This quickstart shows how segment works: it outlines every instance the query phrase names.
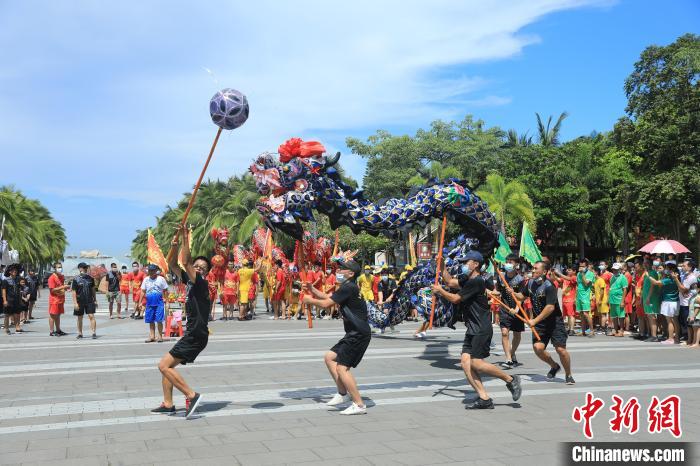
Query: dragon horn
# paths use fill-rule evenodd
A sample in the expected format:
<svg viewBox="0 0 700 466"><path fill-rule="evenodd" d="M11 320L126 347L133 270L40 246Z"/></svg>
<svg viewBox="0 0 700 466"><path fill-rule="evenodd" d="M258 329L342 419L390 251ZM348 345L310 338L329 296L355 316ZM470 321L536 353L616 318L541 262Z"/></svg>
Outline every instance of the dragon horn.
<svg viewBox="0 0 700 466"><path fill-rule="evenodd" d="M327 158L325 166L326 168L334 166L339 160L341 153L339 152L335 152L337 153L333 156L329 158Z"/></svg>

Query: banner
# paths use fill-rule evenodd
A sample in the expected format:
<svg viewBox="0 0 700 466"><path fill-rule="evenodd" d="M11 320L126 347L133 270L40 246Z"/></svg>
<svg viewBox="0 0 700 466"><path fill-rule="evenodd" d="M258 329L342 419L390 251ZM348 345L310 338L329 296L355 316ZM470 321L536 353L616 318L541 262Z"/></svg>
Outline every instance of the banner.
<svg viewBox="0 0 700 466"><path fill-rule="evenodd" d="M499 263L505 263L507 256L512 253L511 249L507 242L507 241L502 232L499 232L498 243L499 243L493 259Z"/></svg>
<svg viewBox="0 0 700 466"><path fill-rule="evenodd" d="M159 267L163 274L168 274L168 267L167 262L163 254L161 249L157 243L149 227L148 232L147 255L147 264L154 264Z"/></svg>
<svg viewBox="0 0 700 466"><path fill-rule="evenodd" d="M532 235L527 227L527 225L524 221L523 226L521 240L519 255L531 264L542 260L542 256Z"/></svg>

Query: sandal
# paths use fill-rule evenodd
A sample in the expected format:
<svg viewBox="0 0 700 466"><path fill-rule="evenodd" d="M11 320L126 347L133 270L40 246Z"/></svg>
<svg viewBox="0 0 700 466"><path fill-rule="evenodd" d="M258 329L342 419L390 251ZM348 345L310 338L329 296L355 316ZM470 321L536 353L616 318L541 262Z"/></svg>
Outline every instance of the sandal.
<svg viewBox="0 0 700 466"><path fill-rule="evenodd" d="M149 339L145 340L145 343L148 343L155 342L155 339Z"/></svg>

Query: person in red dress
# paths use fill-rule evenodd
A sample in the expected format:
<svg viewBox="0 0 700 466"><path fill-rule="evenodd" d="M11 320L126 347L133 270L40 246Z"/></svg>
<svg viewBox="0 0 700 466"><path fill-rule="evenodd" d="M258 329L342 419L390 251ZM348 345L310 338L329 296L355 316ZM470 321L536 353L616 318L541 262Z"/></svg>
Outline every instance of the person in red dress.
<svg viewBox="0 0 700 466"><path fill-rule="evenodd" d="M332 294L336 291L337 280L335 275L329 267L325 271L325 276L322 289L323 293ZM338 312L337 305L334 305L329 308L329 314L326 315L326 318L329 319L336 317Z"/></svg>
<svg viewBox="0 0 700 466"><path fill-rule="evenodd" d="M281 260L277 260L272 271L273 283L271 301L273 312L273 316L270 317L271 320L277 320L280 318L282 311L282 302L284 298L286 290L286 277L282 268L283 264Z"/></svg>
<svg viewBox="0 0 700 466"><path fill-rule="evenodd" d="M249 304L248 306L250 310L249 314L247 318L252 320L255 316L255 310L257 298L257 287L259 283L259 276L257 271L259 267L259 264L256 264L256 268L251 277L251 284L249 289L248 300Z"/></svg>
<svg viewBox="0 0 700 466"><path fill-rule="evenodd" d="M130 287L129 274L126 266L122 266L121 270L120 283L120 294L124 296L126 303L125 312L128 312L129 301Z"/></svg>
<svg viewBox="0 0 700 466"><path fill-rule="evenodd" d="M49 320L50 336L63 336L67 334L60 329L60 316L64 313L65 295L65 291L69 289L71 285L65 284L65 278L63 274L62 264L58 262L54 264L54 273L48 278L49 296Z"/></svg>
<svg viewBox="0 0 700 466"><path fill-rule="evenodd" d="M206 279L208 283L209 294L211 306L210 311L209 321L215 321L215 307L218 295L218 285L217 276L212 268L207 275Z"/></svg>
<svg viewBox="0 0 700 466"><path fill-rule="evenodd" d="M623 331L629 331L631 322L633 307L635 285L633 279L631 272L631 266L626 262L622 262L622 272L625 276L628 283L628 287L625 291L623 301L625 313L624 326Z"/></svg>
<svg viewBox="0 0 700 466"><path fill-rule="evenodd" d="M379 298L379 284L381 280L380 274L380 270L376 267L373 271L372 284L372 290L374 298L374 303L378 302Z"/></svg>
<svg viewBox="0 0 700 466"><path fill-rule="evenodd" d="M224 275L223 291L222 295L223 313L223 319L226 320L233 319L235 310L238 302L238 289L239 277L233 260L228 260L227 269Z"/></svg>
<svg viewBox="0 0 700 466"><path fill-rule="evenodd" d="M129 317L136 319L142 318L142 314L143 308L141 287L142 283L145 278L145 273L141 270L138 262L134 261L132 264L132 271L127 275L132 289L132 297L134 305L134 313Z"/></svg>

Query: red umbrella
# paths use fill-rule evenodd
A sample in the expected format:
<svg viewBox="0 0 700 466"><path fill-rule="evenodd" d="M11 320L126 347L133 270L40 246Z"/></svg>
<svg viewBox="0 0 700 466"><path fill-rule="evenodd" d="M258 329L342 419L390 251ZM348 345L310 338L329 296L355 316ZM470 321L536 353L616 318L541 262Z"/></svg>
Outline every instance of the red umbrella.
<svg viewBox="0 0 700 466"><path fill-rule="evenodd" d="M675 254L686 253L690 252L685 246L678 242L674 240L656 240L649 243L642 247L639 251L652 254Z"/></svg>

